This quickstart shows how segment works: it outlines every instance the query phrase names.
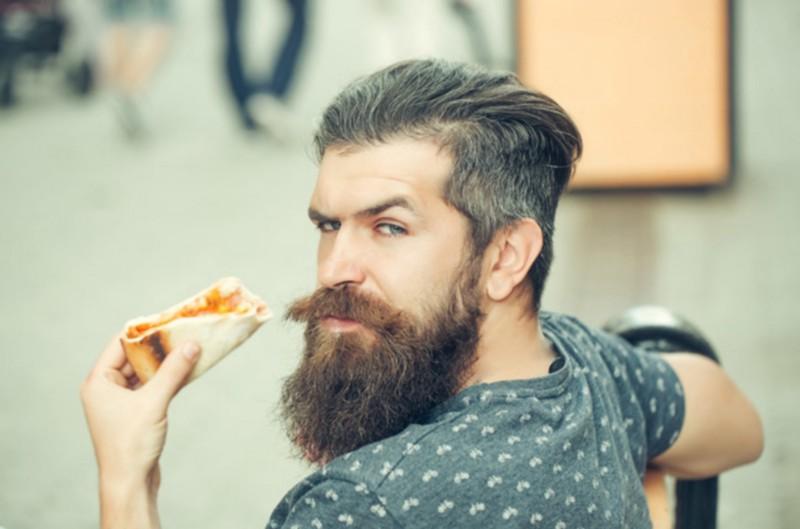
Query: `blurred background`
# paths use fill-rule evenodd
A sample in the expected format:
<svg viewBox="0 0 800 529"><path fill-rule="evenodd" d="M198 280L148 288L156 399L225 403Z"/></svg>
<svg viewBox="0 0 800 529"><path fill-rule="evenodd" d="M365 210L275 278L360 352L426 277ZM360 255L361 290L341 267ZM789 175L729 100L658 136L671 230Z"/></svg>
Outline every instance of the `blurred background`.
<svg viewBox="0 0 800 529"><path fill-rule="evenodd" d="M513 70L524 58L526 81L543 88L589 126L581 108L594 108L592 94L559 93L557 71L542 72L521 32L523 9L510 0L254 0L125 2L0 0L0 373L0 528L97 527L95 464L78 397L78 387L106 342L131 317L158 311L197 292L222 275L237 275L281 314L288 302L314 287L316 233L304 215L316 170L308 145L315 120L326 103L351 79L404 57L439 56ZM546 309L572 313L597 326L632 304L657 303L672 307L706 330L727 368L756 403L766 424L766 451L758 463L722 476L719 527L795 528L800 522L800 454L798 416L798 295L800 291L800 178L800 67L800 4L790 0L716 3L730 12L730 51L712 56L712 64L723 64L724 83L709 90L730 113L711 130L722 146L711 180L674 182L677 173L637 166L621 181L595 181L587 168L562 202L557 224L556 261L543 301ZM278 499L310 469L292 457L275 412L281 381L296 365L301 342L299 329L276 319L176 400L171 412L169 441L163 458L162 521L166 527L263 527ZM588 138L603 135L587 134L587 167L606 168ZM702 127L703 115L676 120L689 131ZM685 64L703 62L688 50L681 51ZM663 99L651 98L651 108L671 108ZM597 26L611 29L619 20L599 19ZM593 64L588 51L574 59ZM630 79L643 76L633 62ZM607 87L594 93L609 101ZM684 41L684 33L673 34L676 45Z"/></svg>

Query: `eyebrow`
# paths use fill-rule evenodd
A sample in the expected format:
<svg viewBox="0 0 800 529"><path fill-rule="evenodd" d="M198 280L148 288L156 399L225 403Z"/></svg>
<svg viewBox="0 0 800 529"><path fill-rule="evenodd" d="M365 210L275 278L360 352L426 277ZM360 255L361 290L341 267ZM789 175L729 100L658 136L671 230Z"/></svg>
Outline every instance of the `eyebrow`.
<svg viewBox="0 0 800 529"><path fill-rule="evenodd" d="M358 218L366 218L376 216L387 210L395 207L399 207L407 210L415 216L419 217L419 214L412 204L410 200L404 196L397 196L388 199L373 206L368 207L356 212L354 216ZM308 215L311 220L318 223L325 222L338 221L339 219L329 216L316 209L313 206L308 208Z"/></svg>

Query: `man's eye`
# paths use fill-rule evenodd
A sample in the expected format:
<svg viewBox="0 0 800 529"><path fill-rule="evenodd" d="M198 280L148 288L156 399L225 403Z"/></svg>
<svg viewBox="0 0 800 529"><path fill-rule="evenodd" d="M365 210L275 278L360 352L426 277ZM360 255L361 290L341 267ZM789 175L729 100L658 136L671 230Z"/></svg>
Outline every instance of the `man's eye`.
<svg viewBox="0 0 800 529"><path fill-rule="evenodd" d="M317 223L317 228L322 232L330 232L338 230L340 226L340 221L321 221Z"/></svg>
<svg viewBox="0 0 800 529"><path fill-rule="evenodd" d="M387 223L379 223L376 228L381 234L394 237L395 236L405 235L407 232L404 228L395 224Z"/></svg>

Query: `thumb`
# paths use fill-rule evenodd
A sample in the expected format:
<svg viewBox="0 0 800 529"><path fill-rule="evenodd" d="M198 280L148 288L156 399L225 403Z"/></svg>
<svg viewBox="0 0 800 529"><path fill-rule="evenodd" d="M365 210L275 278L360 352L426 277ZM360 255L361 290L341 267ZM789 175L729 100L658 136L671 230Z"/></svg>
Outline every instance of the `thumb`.
<svg viewBox="0 0 800 529"><path fill-rule="evenodd" d="M161 365L147 385L150 390L158 394L165 402L169 402L181 388L189 375L196 364L199 357L200 349L198 345L192 342L188 342L181 345L166 355Z"/></svg>

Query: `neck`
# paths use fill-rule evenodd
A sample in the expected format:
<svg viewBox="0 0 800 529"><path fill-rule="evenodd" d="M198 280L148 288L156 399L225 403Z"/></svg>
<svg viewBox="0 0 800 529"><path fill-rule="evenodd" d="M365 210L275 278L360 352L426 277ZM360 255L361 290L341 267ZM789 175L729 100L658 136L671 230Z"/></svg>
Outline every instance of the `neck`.
<svg viewBox="0 0 800 529"><path fill-rule="evenodd" d="M471 375L463 387L483 383L526 379L544 376L548 373L550 364L556 357L550 344L541 333L538 316L512 303L493 303L486 312L480 331L480 338L476 352L476 360L473 366Z"/></svg>

